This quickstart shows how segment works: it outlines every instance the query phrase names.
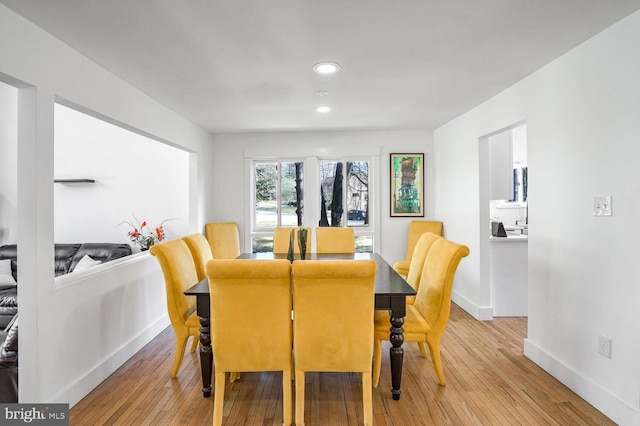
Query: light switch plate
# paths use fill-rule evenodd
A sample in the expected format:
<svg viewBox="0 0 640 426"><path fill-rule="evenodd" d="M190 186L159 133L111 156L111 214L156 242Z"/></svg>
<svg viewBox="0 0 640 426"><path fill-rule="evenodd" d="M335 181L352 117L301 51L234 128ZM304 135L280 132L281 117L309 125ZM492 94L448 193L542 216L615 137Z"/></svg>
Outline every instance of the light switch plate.
<svg viewBox="0 0 640 426"><path fill-rule="evenodd" d="M593 200L593 216L612 216L612 196L596 196Z"/></svg>

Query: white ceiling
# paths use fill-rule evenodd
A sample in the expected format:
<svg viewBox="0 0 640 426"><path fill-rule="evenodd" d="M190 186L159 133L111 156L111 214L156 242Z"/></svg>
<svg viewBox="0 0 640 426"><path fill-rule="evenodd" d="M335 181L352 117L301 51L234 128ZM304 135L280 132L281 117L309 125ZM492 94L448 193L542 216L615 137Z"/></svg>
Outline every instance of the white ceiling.
<svg viewBox="0 0 640 426"><path fill-rule="evenodd" d="M215 133L289 130L434 129L488 99L640 7L640 0L269 0L0 0L2 3L173 110ZM343 70L334 76L317 76L311 70L313 63L328 60L339 62ZM334 106L334 111L323 116L313 110L321 102ZM316 91L328 91L330 96L318 97Z"/></svg>

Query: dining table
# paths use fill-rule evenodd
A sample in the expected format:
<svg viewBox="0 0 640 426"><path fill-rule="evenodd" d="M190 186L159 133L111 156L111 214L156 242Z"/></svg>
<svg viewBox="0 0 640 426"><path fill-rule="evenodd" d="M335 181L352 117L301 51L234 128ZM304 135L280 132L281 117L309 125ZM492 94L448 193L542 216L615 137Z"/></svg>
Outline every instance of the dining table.
<svg viewBox="0 0 640 426"><path fill-rule="evenodd" d="M304 258L308 260L343 260L374 259L377 264L377 270L375 284L375 310L388 310L390 314L390 363L392 383L391 393L394 400L400 400L403 358L404 352L402 345L404 341L403 330L404 318L406 314L406 298L416 294L415 289L406 282L404 278L397 273L382 256L377 253L309 253ZM203 386L202 390L204 397L211 397L212 385L213 356L211 344L210 325L210 302L209 285L207 277L185 291L185 295L196 297L196 310L200 323L200 354L202 381ZM287 259L287 253L243 253L236 259ZM293 261L303 261L298 253ZM335 294L336 299L341 294Z"/></svg>

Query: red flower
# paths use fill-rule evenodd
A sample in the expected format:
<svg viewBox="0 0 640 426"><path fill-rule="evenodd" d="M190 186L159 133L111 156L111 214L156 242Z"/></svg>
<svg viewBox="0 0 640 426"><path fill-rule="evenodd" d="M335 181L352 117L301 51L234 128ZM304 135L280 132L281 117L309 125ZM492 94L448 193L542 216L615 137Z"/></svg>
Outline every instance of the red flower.
<svg viewBox="0 0 640 426"><path fill-rule="evenodd" d="M136 227L132 222L125 221L120 224L128 224L132 230L126 234L132 242L137 245L143 250L147 250L154 244L164 241L166 238L165 230L162 224L168 220L163 220L157 227L150 227L147 221L139 222L135 216L134 216ZM174 219L167 219L172 220Z"/></svg>

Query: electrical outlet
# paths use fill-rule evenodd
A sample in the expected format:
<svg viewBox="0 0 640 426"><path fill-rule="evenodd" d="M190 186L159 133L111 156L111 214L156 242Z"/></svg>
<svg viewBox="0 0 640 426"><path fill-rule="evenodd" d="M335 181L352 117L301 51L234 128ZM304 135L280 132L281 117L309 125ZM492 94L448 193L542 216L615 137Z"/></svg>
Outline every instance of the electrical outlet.
<svg viewBox="0 0 640 426"><path fill-rule="evenodd" d="M612 216L612 196L596 196L593 200L593 216Z"/></svg>
<svg viewBox="0 0 640 426"><path fill-rule="evenodd" d="M598 353L610 359L611 357L611 339L603 336L599 336L598 345Z"/></svg>

